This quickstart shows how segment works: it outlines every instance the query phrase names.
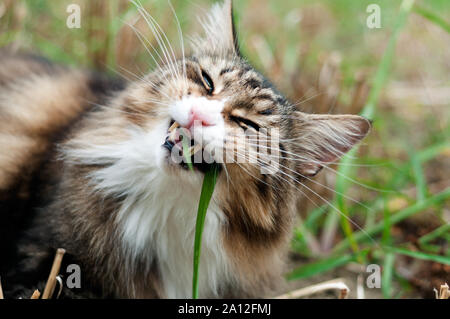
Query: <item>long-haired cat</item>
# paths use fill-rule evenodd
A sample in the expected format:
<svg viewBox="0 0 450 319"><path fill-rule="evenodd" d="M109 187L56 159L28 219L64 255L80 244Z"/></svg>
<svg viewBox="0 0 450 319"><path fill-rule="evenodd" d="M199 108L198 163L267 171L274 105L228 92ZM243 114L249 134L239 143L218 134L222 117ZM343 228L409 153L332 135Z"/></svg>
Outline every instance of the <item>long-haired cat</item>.
<svg viewBox="0 0 450 319"><path fill-rule="evenodd" d="M73 296L132 298L191 298L193 249L196 215L201 186L207 162L194 163L194 171L173 161L171 154L176 145L169 128L175 126L191 131L193 122L200 123L200 140L205 144L226 144L226 153L233 152L236 160L219 164L218 182L205 221L200 269L199 297L264 297L280 282L296 210L299 183L314 176L325 165L336 160L362 139L370 130L370 123L362 117L353 115L313 115L300 112L240 55L233 22L231 1L215 5L203 21L204 35L193 40L191 54L175 59L169 49L163 49L161 65L150 74L134 82L114 81L95 73L63 67L34 56L1 52L0 60L0 272L7 297L23 296L44 283L56 248L66 248L65 264L74 263L81 267L82 288L65 294ZM252 131L257 138L264 129L267 140L278 140L275 145L269 143L267 152L240 133ZM279 153L277 169L268 174L262 171L271 165L268 158ZM256 154L259 160L238 161L246 154ZM154 27L156 22L140 6L144 18ZM243 149L242 145L250 146L250 151Z"/></svg>

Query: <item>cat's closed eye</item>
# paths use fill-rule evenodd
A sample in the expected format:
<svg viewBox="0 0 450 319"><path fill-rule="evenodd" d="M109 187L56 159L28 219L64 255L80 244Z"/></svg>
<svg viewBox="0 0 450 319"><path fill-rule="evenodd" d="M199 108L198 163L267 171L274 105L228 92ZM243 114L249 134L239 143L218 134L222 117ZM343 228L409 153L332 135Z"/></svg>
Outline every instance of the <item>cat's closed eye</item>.
<svg viewBox="0 0 450 319"><path fill-rule="evenodd" d="M256 123L255 122L245 118L237 116L230 116L230 120L234 122L240 126L241 128L245 130L249 128L254 130L259 131L260 130L260 126Z"/></svg>
<svg viewBox="0 0 450 319"><path fill-rule="evenodd" d="M215 86L214 88L214 83L210 76L204 71L202 71L202 80L206 90L207 90L208 94L208 95L212 95L214 92Z"/></svg>

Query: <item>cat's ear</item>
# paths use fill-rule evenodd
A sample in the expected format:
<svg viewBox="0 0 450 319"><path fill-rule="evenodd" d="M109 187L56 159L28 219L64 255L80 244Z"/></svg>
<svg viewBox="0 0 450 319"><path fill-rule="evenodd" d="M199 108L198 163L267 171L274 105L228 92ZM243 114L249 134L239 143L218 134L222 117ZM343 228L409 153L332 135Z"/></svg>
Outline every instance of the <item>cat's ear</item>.
<svg viewBox="0 0 450 319"><path fill-rule="evenodd" d="M204 37L194 39L194 49L201 50L212 51L217 54L225 55L230 54L234 54L239 55L239 47L234 20L232 0L226 0L222 3L218 3L214 5L206 16L199 19L205 33Z"/></svg>
<svg viewBox="0 0 450 319"><path fill-rule="evenodd" d="M323 166L336 161L366 136L370 130L371 126L371 122L363 117L355 115L313 115L298 112L300 120L296 121L296 130L297 134L296 145L298 158L296 159L298 173L304 176L314 176L321 170Z"/></svg>

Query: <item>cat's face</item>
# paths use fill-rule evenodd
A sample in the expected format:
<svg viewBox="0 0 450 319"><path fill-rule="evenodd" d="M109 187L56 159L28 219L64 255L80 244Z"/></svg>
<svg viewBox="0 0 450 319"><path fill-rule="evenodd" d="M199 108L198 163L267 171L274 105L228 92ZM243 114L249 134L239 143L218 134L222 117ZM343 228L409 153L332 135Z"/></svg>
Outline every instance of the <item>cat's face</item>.
<svg viewBox="0 0 450 319"><path fill-rule="evenodd" d="M278 142L273 145L269 143L272 138L278 138L280 127L283 123L293 121L289 118L293 110L282 95L278 93L268 81L250 66L235 55L223 56L212 54L203 54L190 57L183 61L179 69L181 77L172 75L177 84L167 86L167 92L159 91L159 98L167 103L165 122L177 131L171 131L163 144L168 152L168 164L186 162L182 155L183 144L180 140L180 135L187 137L190 141L189 146L194 149L191 160L195 168L203 172L206 167L205 162L210 163L214 161L225 166L239 165L244 169L251 162L258 161L258 151L256 145L260 142L266 142L266 152L269 148L278 148ZM284 121L279 120L284 117Z"/></svg>

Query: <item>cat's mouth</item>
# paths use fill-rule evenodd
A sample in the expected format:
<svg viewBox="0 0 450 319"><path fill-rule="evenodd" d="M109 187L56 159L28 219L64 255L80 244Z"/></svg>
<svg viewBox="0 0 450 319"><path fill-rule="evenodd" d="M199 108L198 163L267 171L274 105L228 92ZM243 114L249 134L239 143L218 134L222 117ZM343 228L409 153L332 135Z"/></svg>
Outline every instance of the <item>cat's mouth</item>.
<svg viewBox="0 0 450 319"><path fill-rule="evenodd" d="M218 164L214 162L210 164L204 161L204 148L198 143L194 139L190 139L187 133L175 120L171 120L163 147L169 151L169 160L178 165L183 169L187 170L192 169L205 173L213 166Z"/></svg>

